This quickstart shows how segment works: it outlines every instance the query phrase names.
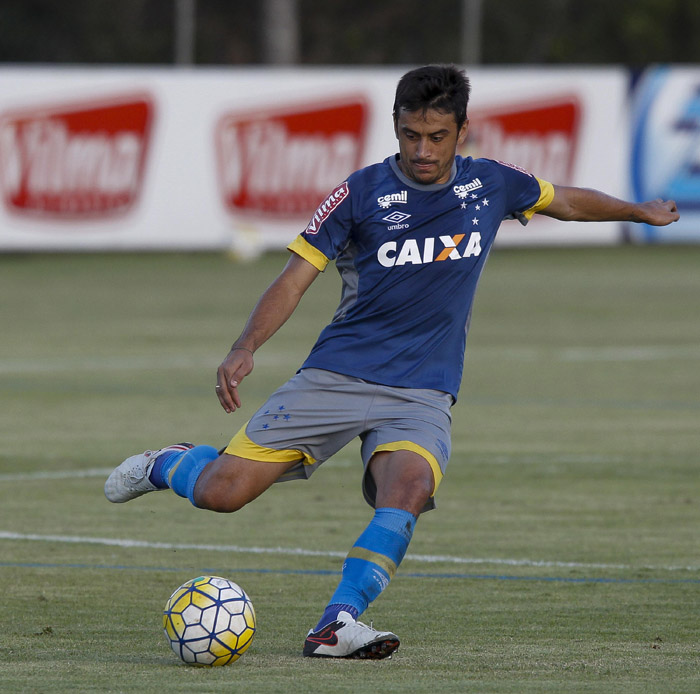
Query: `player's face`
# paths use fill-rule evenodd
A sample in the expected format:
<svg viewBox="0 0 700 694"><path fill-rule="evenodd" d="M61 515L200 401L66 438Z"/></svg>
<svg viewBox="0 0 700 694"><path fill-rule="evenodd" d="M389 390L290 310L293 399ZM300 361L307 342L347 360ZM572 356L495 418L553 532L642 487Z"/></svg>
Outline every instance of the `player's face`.
<svg viewBox="0 0 700 694"><path fill-rule="evenodd" d="M441 112L433 109L413 111L401 109L395 122L395 130L399 143L399 165L403 173L409 178L421 184L444 183L448 181L457 149L466 139L468 121L458 130L454 114Z"/></svg>

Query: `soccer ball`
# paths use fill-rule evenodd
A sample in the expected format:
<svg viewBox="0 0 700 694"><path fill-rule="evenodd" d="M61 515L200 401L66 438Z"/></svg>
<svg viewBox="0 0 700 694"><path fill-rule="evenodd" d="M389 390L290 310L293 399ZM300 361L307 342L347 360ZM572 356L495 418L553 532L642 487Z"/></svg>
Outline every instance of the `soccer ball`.
<svg viewBox="0 0 700 694"><path fill-rule="evenodd" d="M250 646L256 630L256 619L252 603L243 589L229 579L213 576L202 576L188 581L175 590L165 605L163 619L163 629L172 649L185 663L201 666L222 666L236 661Z"/></svg>

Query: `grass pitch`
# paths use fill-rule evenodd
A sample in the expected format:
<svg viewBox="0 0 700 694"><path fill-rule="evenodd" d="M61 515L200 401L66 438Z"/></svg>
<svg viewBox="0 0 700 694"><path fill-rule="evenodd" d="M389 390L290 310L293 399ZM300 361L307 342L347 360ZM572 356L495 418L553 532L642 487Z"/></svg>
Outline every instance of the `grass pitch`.
<svg viewBox="0 0 700 694"><path fill-rule="evenodd" d="M340 289L333 270L318 279L291 321L257 355L255 371L243 385L244 411L227 417L214 396L215 371L255 301L285 261L279 254L242 266L217 255L49 255L0 257L3 337L0 343L0 575L4 589L0 636L0 692L432 692L696 692L700 689L698 609L700 596L698 452L700 448L700 248L627 247L571 250L497 250L491 257L477 298L460 401L453 410L454 454L438 496L438 510L421 517L406 560L391 585L363 618L400 634L403 646L390 662L328 662L301 658L303 639L337 582L342 557L372 515L361 498L359 451L351 444L308 481L280 484L233 517L201 512L167 492L112 506L101 495L107 470L134 452L184 439L221 446L272 390L294 372L335 307ZM256 606L259 630L249 651L231 667L199 670L180 664L161 635L161 610L175 586L201 573L223 574L244 586Z"/></svg>

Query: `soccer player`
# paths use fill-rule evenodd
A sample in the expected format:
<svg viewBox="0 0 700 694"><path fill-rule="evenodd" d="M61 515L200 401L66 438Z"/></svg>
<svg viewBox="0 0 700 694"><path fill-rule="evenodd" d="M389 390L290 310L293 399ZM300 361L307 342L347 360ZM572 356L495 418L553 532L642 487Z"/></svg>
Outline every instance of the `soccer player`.
<svg viewBox="0 0 700 694"><path fill-rule="evenodd" d="M358 436L364 468L362 487L365 499L375 510L373 518L347 554L338 586L321 617L305 638L304 656L384 659L400 646L397 635L362 624L358 618L387 585L403 559L420 513L434 507L434 497L450 457L450 409L456 400L461 379L466 336L476 286L502 219L517 218L525 225L536 212L562 220L641 222L664 226L680 218L673 201L625 202L594 190L553 185L511 164L455 155L467 134L467 109L470 87L465 73L453 66L431 65L407 72L397 84L393 115L399 153L356 172L334 189L315 213L306 229L289 245L290 260L259 301L217 372L216 395L228 414L242 406L238 388L254 367L253 353L285 323L316 276L334 259L343 282L340 306L297 373L268 400L235 435L222 453L207 445L178 444L132 456L116 468L104 485L107 498L116 504L167 487L199 508L228 513L240 509L277 481L308 477L326 460Z"/></svg>

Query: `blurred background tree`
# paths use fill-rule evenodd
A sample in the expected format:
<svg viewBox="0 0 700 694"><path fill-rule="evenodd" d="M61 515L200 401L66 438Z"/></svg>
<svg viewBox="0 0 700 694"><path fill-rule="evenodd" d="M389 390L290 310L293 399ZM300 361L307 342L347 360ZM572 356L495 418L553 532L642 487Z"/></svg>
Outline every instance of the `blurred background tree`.
<svg viewBox="0 0 700 694"><path fill-rule="evenodd" d="M22 63L105 64L173 64L177 51L177 29L189 5L191 41L188 61L198 65L264 64L271 61L271 42L277 41L270 25L277 19L277 29L291 29L296 46L292 61L308 65L415 64L430 62L465 62L465 12L470 0L360 0L331 2L324 0L118 0L4 0L0 5L0 62ZM486 64L620 64L635 67L655 62L700 63L700 0L496 0L472 1L471 6L478 6L478 53L471 61ZM297 21L279 15L279 7L291 7Z"/></svg>

